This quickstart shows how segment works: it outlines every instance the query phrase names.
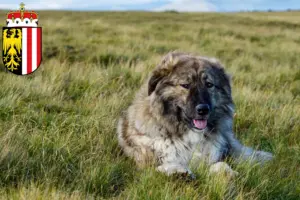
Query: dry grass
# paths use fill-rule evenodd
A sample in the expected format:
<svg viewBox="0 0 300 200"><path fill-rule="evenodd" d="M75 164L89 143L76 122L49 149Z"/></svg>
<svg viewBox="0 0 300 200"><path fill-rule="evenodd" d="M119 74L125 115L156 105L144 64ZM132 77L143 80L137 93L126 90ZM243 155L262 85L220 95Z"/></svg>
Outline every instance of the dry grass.
<svg viewBox="0 0 300 200"><path fill-rule="evenodd" d="M41 68L30 76L22 77L5 72L2 62L0 74L0 148L0 197L4 199L74 199L97 198L133 199L299 199L300 195L300 28L300 12L282 13L191 14L183 13L98 12L40 12L40 21L43 28L43 62ZM214 178L206 175L206 167L202 166L197 171L197 180L189 182L160 174L151 169L137 171L132 160L125 158L117 144L115 132L115 124L120 112L128 106L135 92L164 53L176 49L219 58L233 76L233 90L237 116L235 122L235 130L238 136L245 144L273 152L277 158L267 166L261 167L244 164L233 167L241 173L234 182L228 183L221 177ZM5 16L5 12L0 12L1 16Z"/></svg>

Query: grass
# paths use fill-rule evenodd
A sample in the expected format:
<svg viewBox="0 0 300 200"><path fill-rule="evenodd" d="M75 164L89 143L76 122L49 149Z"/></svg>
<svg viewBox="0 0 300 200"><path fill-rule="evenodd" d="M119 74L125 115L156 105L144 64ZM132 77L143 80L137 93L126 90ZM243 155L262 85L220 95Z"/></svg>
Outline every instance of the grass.
<svg viewBox="0 0 300 200"><path fill-rule="evenodd" d="M40 69L28 76L16 76L5 71L2 62L0 74L0 199L156 199L295 199L299 199L300 193L300 12L238 13L181 13L171 12L159 13L137 12L71 12L39 11L40 23L43 28L43 61ZM130 103L136 91L160 59L163 54L176 49L219 58L233 77L233 93L236 106L235 131L238 137L244 144L275 153L275 160L264 167L241 164L233 167L241 174L232 182L226 182L226 177L208 177L206 165L195 171L197 179L191 182L157 173L154 169L137 170L133 161L125 157L118 146L116 136L116 123L119 115ZM1 11L1 16L5 16L5 12Z"/></svg>

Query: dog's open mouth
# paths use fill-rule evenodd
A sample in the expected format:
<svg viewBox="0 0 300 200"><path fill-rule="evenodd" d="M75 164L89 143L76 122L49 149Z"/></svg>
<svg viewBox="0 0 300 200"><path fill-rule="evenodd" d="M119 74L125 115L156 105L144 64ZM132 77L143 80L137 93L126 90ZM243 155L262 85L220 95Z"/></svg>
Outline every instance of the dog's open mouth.
<svg viewBox="0 0 300 200"><path fill-rule="evenodd" d="M191 129L204 130L207 126L209 115L198 116L195 118L188 117L188 116L184 111L183 113L185 121L189 124L188 125Z"/></svg>
<svg viewBox="0 0 300 200"><path fill-rule="evenodd" d="M196 129L202 130L206 128L207 126L207 119L193 119L193 124Z"/></svg>

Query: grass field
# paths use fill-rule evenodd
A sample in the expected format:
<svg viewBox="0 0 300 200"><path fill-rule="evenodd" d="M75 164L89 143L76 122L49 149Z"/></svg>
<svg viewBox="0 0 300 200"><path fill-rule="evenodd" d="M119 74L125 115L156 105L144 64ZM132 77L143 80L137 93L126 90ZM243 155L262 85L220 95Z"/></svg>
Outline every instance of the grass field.
<svg viewBox="0 0 300 200"><path fill-rule="evenodd" d="M0 83L0 199L84 199L88 198L135 199L279 199L300 199L300 12L238 13L217 14L213 13L178 13L174 12L158 13L134 12L64 12L44 11L39 13L40 24L43 28L43 61L41 67L31 75L22 77L6 72L1 61ZM173 177L167 177L151 168L144 170L137 170L133 161L125 157L118 146L115 132L117 119L121 111L129 105L136 91L165 53L174 50L181 50L219 58L233 77L233 93L236 106L235 131L238 137L244 144L274 153L276 159L263 167L241 164L233 167L241 174L234 181L227 183L225 177L208 177L205 165L195 170L197 180L189 182ZM6 12L0 11L4 26Z"/></svg>

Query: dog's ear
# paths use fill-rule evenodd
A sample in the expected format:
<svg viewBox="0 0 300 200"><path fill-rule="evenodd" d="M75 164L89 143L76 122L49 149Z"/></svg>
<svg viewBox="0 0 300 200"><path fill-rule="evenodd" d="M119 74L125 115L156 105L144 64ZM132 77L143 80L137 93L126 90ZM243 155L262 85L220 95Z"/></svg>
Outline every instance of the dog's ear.
<svg viewBox="0 0 300 200"><path fill-rule="evenodd" d="M178 61L178 60L174 58L177 56L174 52L170 52L172 53L169 53L165 56L164 57L160 63L153 72L148 82L148 95L151 95L152 93L155 89L158 83L171 72L173 67L175 66Z"/></svg>
<svg viewBox="0 0 300 200"><path fill-rule="evenodd" d="M214 59L215 60L210 60L211 64L212 67L215 72L219 77L220 85L222 85L225 90L229 93L231 93L231 76L225 72L225 68L224 67L218 60Z"/></svg>
<svg viewBox="0 0 300 200"><path fill-rule="evenodd" d="M154 71L148 82L148 95L151 95L153 91L154 91L159 81L162 80L163 77L164 76L156 71Z"/></svg>
<svg viewBox="0 0 300 200"><path fill-rule="evenodd" d="M154 90L155 90L158 83L165 77L169 74L169 70L167 69L161 68L163 69L158 69L153 72L148 82L148 95L151 95Z"/></svg>

